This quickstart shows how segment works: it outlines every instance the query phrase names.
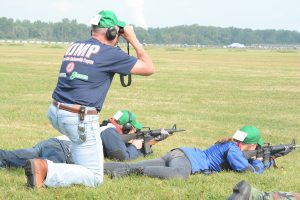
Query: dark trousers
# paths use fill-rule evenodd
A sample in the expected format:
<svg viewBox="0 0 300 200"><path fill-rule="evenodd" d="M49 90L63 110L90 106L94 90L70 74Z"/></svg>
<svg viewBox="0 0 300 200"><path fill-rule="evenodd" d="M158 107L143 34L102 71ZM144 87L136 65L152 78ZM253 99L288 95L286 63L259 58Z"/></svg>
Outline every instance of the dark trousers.
<svg viewBox="0 0 300 200"><path fill-rule="evenodd" d="M33 147L31 148L22 149L9 151L4 150L0 150L0 167L4 168L17 167L23 167L25 164L26 160L31 159L38 158L47 159L57 163L73 163L72 158L70 152L70 144L72 144L68 141L63 140L59 140L55 138L50 138L50 139L40 142Z"/></svg>
<svg viewBox="0 0 300 200"><path fill-rule="evenodd" d="M104 165L104 169L110 171L117 168L141 168L143 172L143 175L165 179L176 178L181 178L185 179L188 178L191 173L191 166L190 162L183 152L177 149L176 149L169 152L162 157L160 158L142 161L133 163L127 163L115 162L105 163Z"/></svg>

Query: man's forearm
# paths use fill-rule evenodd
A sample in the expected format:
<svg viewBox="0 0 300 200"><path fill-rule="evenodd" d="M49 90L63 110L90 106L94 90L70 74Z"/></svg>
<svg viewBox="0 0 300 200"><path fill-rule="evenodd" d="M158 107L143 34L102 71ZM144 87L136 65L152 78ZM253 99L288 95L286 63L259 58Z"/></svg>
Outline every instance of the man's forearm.
<svg viewBox="0 0 300 200"><path fill-rule="evenodd" d="M133 47L135 49L138 61L139 63L140 61L140 65L143 69L143 73L138 73L141 75L150 75L154 73L155 68L151 58L150 57L143 47L142 44L141 45L137 39L130 43Z"/></svg>

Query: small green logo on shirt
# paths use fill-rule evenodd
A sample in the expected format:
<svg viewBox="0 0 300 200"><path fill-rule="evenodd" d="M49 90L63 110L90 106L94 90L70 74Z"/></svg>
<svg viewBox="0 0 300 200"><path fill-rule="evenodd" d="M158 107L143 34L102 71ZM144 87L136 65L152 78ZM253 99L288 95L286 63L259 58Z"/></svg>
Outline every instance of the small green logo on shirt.
<svg viewBox="0 0 300 200"><path fill-rule="evenodd" d="M79 74L79 73L75 71L71 74L70 79L71 80L72 80L76 78L79 79L84 80L88 80L88 76L83 74Z"/></svg>

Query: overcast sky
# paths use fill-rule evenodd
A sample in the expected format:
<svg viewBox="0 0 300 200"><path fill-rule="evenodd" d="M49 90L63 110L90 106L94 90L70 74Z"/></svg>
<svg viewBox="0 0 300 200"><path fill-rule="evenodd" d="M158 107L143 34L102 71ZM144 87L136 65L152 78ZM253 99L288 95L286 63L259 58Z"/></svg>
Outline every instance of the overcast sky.
<svg viewBox="0 0 300 200"><path fill-rule="evenodd" d="M0 13L0 17L4 17L23 20L28 19L33 22L39 20L46 22L57 22L64 18L75 19L80 23L89 24L90 19L101 10L113 10L117 15L119 19L124 21L129 24L132 24L146 28L149 27L166 27L170 26L198 24L204 26L232 27L258 29L276 29L295 30L300 32L300 0L46 0L1 0Z"/></svg>

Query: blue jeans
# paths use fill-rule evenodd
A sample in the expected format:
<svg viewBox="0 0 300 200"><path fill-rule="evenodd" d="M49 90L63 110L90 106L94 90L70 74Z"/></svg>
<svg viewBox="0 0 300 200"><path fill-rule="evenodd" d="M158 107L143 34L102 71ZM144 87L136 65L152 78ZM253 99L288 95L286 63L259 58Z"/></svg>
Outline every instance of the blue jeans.
<svg viewBox="0 0 300 200"><path fill-rule="evenodd" d="M79 137L79 133L78 126L80 122L79 119L79 114L66 111L59 109L55 106L51 105L48 110L48 117L54 128L58 130L61 133L67 136L72 141L71 150L74 164L53 163L52 161L47 160L48 166L48 170L46 179L44 182L45 185L50 187L69 186L75 184L83 184L87 186L94 187L102 183L103 181L103 161L104 163L102 142L100 137L99 120L98 115L85 115L84 122L86 141L83 142ZM64 104L67 106L73 106L69 104ZM88 106L87 109L91 109Z"/></svg>
<svg viewBox="0 0 300 200"><path fill-rule="evenodd" d="M0 150L0 167L6 168L15 167L23 167L25 164L26 160L30 159L39 158L47 159L57 163L71 163L73 162L71 156L70 151L69 153L70 142L65 140L59 140L55 138L50 138L50 139L42 141L35 145L34 147L30 148L7 151L5 150Z"/></svg>

